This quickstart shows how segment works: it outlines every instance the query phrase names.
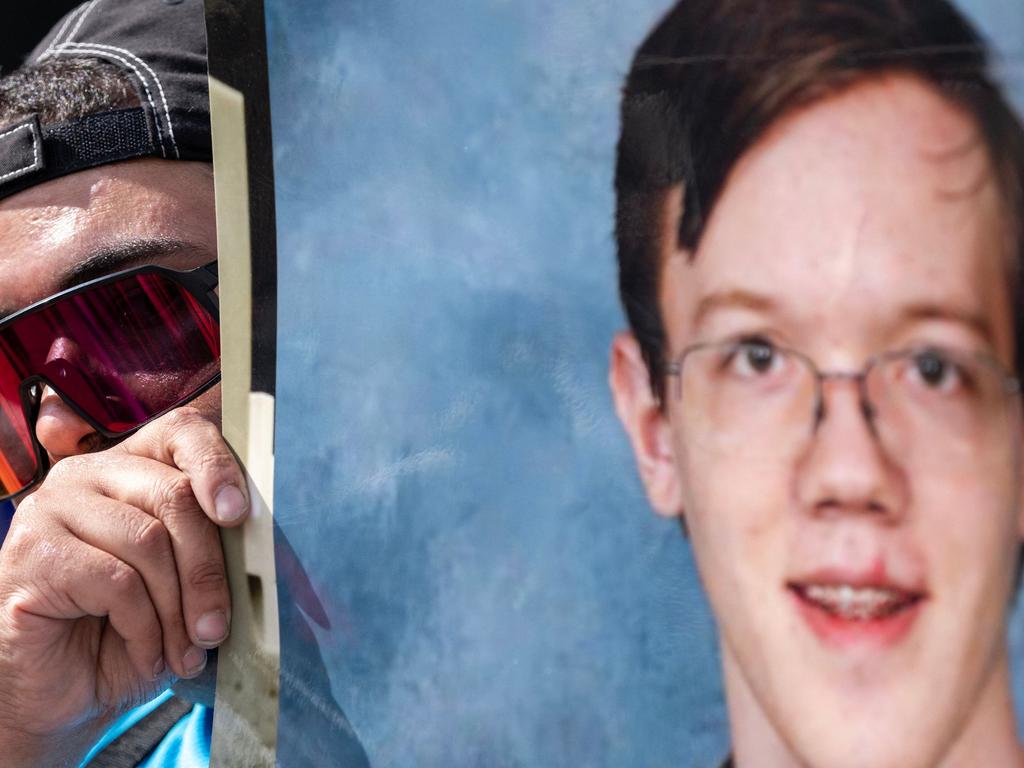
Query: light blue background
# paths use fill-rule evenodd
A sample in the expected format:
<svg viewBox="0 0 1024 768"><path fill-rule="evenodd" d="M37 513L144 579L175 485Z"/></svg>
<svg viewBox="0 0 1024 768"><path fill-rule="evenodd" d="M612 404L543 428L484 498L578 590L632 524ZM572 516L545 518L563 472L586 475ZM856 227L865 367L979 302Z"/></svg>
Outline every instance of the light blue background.
<svg viewBox="0 0 1024 768"><path fill-rule="evenodd" d="M612 177L619 85L635 47L669 3L646 0L488 0L433 2L416 0L267 0L279 235L280 300L276 512L327 610L331 631L317 630L334 691L376 766L689 766L713 764L728 749L714 629L679 527L650 513L608 398L606 364L609 338L623 323L615 292ZM1002 70L1019 81L1024 21L1019 0L970 3L982 24L1012 56ZM1012 632L1016 658L1023 639L1019 620ZM282 627L288 669L289 626Z"/></svg>

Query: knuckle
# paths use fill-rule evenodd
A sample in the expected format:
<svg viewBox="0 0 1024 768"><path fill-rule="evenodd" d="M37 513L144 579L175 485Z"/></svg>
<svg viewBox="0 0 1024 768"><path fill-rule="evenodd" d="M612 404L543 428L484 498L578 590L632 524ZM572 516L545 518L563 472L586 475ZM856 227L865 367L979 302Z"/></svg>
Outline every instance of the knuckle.
<svg viewBox="0 0 1024 768"><path fill-rule="evenodd" d="M133 567L122 561L115 561L109 568L108 580L113 593L122 599L130 599L136 596L142 586L141 578L138 573Z"/></svg>
<svg viewBox="0 0 1024 768"><path fill-rule="evenodd" d="M190 568L187 578L188 585L196 590L207 593L219 591L226 589L227 581L223 563L215 560L208 560Z"/></svg>
<svg viewBox="0 0 1024 768"><path fill-rule="evenodd" d="M234 458L224 447L222 443L219 442L208 446L201 450L196 457L196 465L200 473L207 475L220 476L235 471L237 465Z"/></svg>
<svg viewBox="0 0 1024 768"><path fill-rule="evenodd" d="M0 550L5 566L15 566L24 571L28 565L35 565L37 560L41 562L40 569L52 574L69 558L69 549L74 540L63 526L42 516L23 514L23 508L19 508Z"/></svg>
<svg viewBox="0 0 1024 768"><path fill-rule="evenodd" d="M16 638L24 633L29 632L35 618L35 612L38 602L31 589L19 587L9 591L5 590L3 598L0 602L0 615L6 634Z"/></svg>
<svg viewBox="0 0 1024 768"><path fill-rule="evenodd" d="M146 554L148 560L164 559L171 551L169 535L163 523L158 518L149 518L132 533L132 544Z"/></svg>
<svg viewBox="0 0 1024 768"><path fill-rule="evenodd" d="M184 514L194 513L198 506L189 478L181 473L175 473L172 477L162 482L158 493L158 500L162 518L174 517Z"/></svg>
<svg viewBox="0 0 1024 768"><path fill-rule="evenodd" d="M45 541L33 525L29 524L12 525L0 551L0 571L5 573L16 572L23 572L33 561L38 551L40 542Z"/></svg>
<svg viewBox="0 0 1024 768"><path fill-rule="evenodd" d="M14 515L10 529L12 532L23 524L23 521L39 519L41 508L45 506L46 492L41 488L19 501L17 508L18 514Z"/></svg>
<svg viewBox="0 0 1024 768"><path fill-rule="evenodd" d="M54 463L47 474L46 482L48 487L52 487L56 483L62 483L77 480L83 468L83 464L86 460L86 456L68 456Z"/></svg>
<svg viewBox="0 0 1024 768"><path fill-rule="evenodd" d="M4 540L2 549L5 559L15 562L23 562L29 553L33 551L39 538L32 524L22 523L16 519Z"/></svg>
<svg viewBox="0 0 1024 768"><path fill-rule="evenodd" d="M195 408L187 405L173 410L162 418L163 426L167 429L176 432L188 432L194 430L201 430L213 425Z"/></svg>
<svg viewBox="0 0 1024 768"><path fill-rule="evenodd" d="M215 472L222 473L230 470L236 466L235 459L217 426L194 408L185 406L167 415L167 430L162 439L168 444L173 446L178 455L177 464L204 473Z"/></svg>

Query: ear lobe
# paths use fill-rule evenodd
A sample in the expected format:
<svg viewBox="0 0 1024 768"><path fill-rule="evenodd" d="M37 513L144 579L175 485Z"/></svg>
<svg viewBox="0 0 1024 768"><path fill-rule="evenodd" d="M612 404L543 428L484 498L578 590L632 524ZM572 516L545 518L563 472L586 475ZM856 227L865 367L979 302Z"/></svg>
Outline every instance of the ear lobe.
<svg viewBox="0 0 1024 768"><path fill-rule="evenodd" d="M628 435L633 448L640 476L652 505L658 514L668 517L681 516L683 512L681 486L676 465L670 424L652 391L647 367L635 337L630 332L622 331L614 337L611 348L609 371L609 382L618 416Z"/></svg>

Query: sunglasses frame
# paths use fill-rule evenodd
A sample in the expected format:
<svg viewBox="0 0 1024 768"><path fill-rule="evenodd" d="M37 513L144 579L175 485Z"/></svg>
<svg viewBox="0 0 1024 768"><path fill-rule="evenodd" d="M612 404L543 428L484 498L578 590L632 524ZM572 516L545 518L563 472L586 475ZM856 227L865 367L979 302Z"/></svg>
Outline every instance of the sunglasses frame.
<svg viewBox="0 0 1024 768"><path fill-rule="evenodd" d="M215 291L219 283L217 264L215 260L198 267L183 271L155 264L142 265L95 278L42 299L0 320L0 332L20 319L45 309L70 297L106 284L141 275L158 274L182 287L208 311L219 327L219 305ZM65 404L97 432L108 439L127 437L155 419L191 401L211 388L222 379L219 367L217 373L202 385L189 394L128 430L117 432L107 430L85 411L56 384L40 373L25 378L18 387L23 413L27 423L35 455L37 468L32 478L23 487L12 493L0 494L0 503L19 496L34 488L45 478L51 466L47 452L43 448L36 434L36 424L40 405L38 396L33 394L35 387L49 386Z"/></svg>

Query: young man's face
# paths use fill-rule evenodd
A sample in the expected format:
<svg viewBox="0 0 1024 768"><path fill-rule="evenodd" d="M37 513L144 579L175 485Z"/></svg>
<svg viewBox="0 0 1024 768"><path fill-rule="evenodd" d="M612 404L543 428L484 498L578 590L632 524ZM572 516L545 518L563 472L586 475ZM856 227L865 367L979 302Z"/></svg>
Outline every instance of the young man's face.
<svg viewBox="0 0 1024 768"><path fill-rule="evenodd" d="M60 290L96 277L149 262L183 270L201 266L216 258L216 234L212 173L208 164L147 159L101 166L67 176L32 188L0 201L0 229L5 247L0 254L0 317ZM96 450L109 444L50 390L45 390L36 424L37 436L53 462L69 455ZM214 422L219 423L219 385L192 403Z"/></svg>
<svg viewBox="0 0 1024 768"><path fill-rule="evenodd" d="M634 341L622 335L613 348L612 384L651 499L661 514L685 516L699 570L719 624L733 733L815 766L920 766L972 763L973 749L1002 736L1009 693L1004 627L1020 538L1019 411L1010 395L1001 423L972 431L955 422L877 402L874 415L862 408L856 380L832 378L823 385L824 412L816 427L812 407L788 412L770 377L785 374L777 359L732 358L727 373L745 377L767 375L748 429L803 420L802 440L753 432L740 440L743 424L722 414L693 413L695 398L710 396L668 379L663 413L644 389L646 375ZM999 190L975 122L921 82L906 75L871 79L782 119L735 165L695 254L674 251L679 195L669 201L661 297L670 357L697 343L744 337L802 351L823 371L856 372L877 353L932 345L990 355L1007 371L1013 371L1012 315L1006 278L1010 248ZM892 373L891 387L955 398L963 383L954 376L928 381L928 370L909 366ZM739 433L715 432L720 417ZM873 382L868 396L886 396Z"/></svg>

